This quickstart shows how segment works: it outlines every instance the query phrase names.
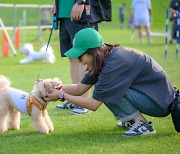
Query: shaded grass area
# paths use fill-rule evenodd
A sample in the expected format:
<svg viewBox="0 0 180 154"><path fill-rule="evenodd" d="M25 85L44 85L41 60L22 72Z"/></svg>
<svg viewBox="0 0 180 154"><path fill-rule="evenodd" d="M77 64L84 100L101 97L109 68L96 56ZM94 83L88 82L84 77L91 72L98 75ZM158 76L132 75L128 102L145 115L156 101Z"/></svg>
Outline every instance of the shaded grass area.
<svg viewBox="0 0 180 154"><path fill-rule="evenodd" d="M61 102L53 102L48 105L48 110L50 117L51 117L55 127L55 131L48 135L37 134L34 129L29 116L21 115L21 130L17 131L11 131L0 134L0 153L76 153L80 154L89 153L163 153L171 153L175 154L180 152L180 134L175 132L170 116L163 118L155 118L146 116L148 120L152 121L157 132L155 135L151 135L138 137L123 137L122 135L125 129L115 127L117 122L109 111L103 106L99 108L96 112L92 112L86 115L74 116L70 115L71 111L69 110L57 110L53 107ZM24 56L20 54L18 50L18 55L15 57L0 57L0 73L8 77L12 80L12 86L25 91L30 92L37 77L40 70L41 70L40 78L59 77L63 83L71 83L71 80L69 72L69 60L66 58L61 58L59 55L58 36L58 32L54 30L51 42L56 56L56 63L51 65L43 62L36 62L26 65L20 65L19 62ZM180 67L180 60L175 58L175 45L169 45L168 59L164 61L164 38L160 38L156 37L152 38L154 45L148 45L146 39L144 37L144 44L140 45L136 43L139 41L136 33L134 40L130 39L131 35L131 31L126 28L122 30L117 27L108 27L101 25L100 28L100 32L104 38L105 42L110 43L119 43L123 45L141 50L153 57L157 61L158 61L169 75L173 82L178 87L180 87L179 79L180 75L179 69ZM27 30L27 42L33 40L37 35L37 31ZM48 40L49 35L49 31L43 31L42 36L43 40ZM35 50L39 50L41 43L37 39L34 43ZM160 29L152 29L155 31L164 32Z"/></svg>

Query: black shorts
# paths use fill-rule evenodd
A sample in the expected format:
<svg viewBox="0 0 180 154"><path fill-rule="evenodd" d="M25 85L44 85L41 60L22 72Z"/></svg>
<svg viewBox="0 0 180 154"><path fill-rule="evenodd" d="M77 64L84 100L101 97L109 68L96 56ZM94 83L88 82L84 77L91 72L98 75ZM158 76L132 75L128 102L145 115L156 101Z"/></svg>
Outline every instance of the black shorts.
<svg viewBox="0 0 180 154"><path fill-rule="evenodd" d="M90 27L96 29L98 32L98 23L89 24L89 25L85 23L72 22L70 19L71 18L61 18L60 21L59 40L60 38L60 49L61 57L65 57L64 53L70 49L72 48L73 40L73 39L75 35L78 31L87 27Z"/></svg>

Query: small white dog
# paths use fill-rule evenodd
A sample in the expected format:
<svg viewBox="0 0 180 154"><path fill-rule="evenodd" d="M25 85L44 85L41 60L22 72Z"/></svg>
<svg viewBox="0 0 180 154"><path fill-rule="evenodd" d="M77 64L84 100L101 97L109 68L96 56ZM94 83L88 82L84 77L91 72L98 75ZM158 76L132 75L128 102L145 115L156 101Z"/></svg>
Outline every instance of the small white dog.
<svg viewBox="0 0 180 154"><path fill-rule="evenodd" d="M38 80L30 94L14 88L10 87L10 81L4 76L0 75L0 132L4 132L8 130L8 129L12 129L16 130L20 129L20 112L25 114L29 114L30 115L35 128L39 133L48 134L48 133L53 131L54 127L46 109L47 103L44 99L45 99L46 95L52 88L59 87L61 86L61 82L58 78L50 79Z"/></svg>
<svg viewBox="0 0 180 154"><path fill-rule="evenodd" d="M26 58L20 61L21 64L28 64L32 62L33 61L37 61L44 60L48 63L53 63L55 62L55 58L52 47L50 46L49 45L47 50L46 52L47 45L45 45L41 47L39 52L34 51L34 49L32 45L33 44L27 43L20 49L20 50L22 54L26 55Z"/></svg>

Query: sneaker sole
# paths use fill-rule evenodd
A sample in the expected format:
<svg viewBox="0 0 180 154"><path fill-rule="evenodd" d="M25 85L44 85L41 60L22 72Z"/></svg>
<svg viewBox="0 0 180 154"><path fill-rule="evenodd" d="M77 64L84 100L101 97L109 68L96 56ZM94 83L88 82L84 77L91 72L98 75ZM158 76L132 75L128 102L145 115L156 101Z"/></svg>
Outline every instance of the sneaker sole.
<svg viewBox="0 0 180 154"><path fill-rule="evenodd" d="M91 112L91 110L89 111L84 113L72 112L71 115L83 115Z"/></svg>
<svg viewBox="0 0 180 154"><path fill-rule="evenodd" d="M154 130L154 131L146 133L134 135L129 135L123 134L122 136L128 137L139 136L144 135L155 134L156 132L156 130Z"/></svg>

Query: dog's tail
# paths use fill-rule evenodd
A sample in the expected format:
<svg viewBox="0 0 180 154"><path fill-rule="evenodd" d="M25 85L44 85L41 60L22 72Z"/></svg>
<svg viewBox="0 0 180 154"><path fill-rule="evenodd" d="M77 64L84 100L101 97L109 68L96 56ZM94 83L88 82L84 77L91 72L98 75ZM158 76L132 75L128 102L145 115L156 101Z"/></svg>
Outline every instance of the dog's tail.
<svg viewBox="0 0 180 154"><path fill-rule="evenodd" d="M0 90L7 89L10 85L11 84L10 80L5 77L6 76L0 75Z"/></svg>

